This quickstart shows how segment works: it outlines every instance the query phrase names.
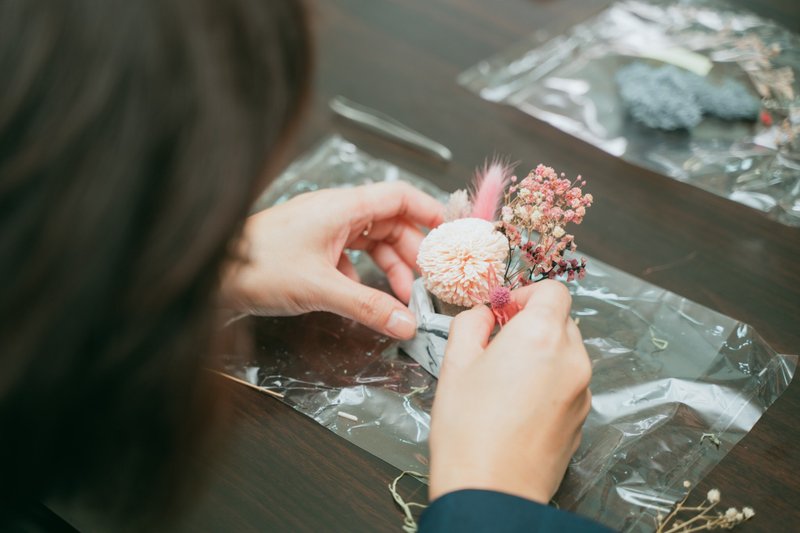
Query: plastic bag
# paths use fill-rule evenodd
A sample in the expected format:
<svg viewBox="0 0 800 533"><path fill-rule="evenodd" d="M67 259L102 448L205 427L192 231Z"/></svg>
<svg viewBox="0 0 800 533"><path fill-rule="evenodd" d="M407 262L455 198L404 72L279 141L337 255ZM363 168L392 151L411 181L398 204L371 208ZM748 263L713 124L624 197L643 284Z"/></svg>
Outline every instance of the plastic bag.
<svg viewBox="0 0 800 533"><path fill-rule="evenodd" d="M797 357L777 355L750 327L593 259L584 280L569 284L573 297L573 309L593 364L593 407L584 427L583 442L555 499L560 506L625 531L651 531L655 514L664 511L683 496L682 480L700 481L751 428L768 407L787 388L795 370ZM400 352L395 342L349 320L329 314L317 313L293 318L244 318L254 335L255 349L229 354L220 362L223 371L258 387L283 394L284 402L351 442L402 470L427 471L430 412L437 381L409 357ZM373 159L337 136L293 164L266 194L261 205L267 206L308 190L332 186L348 186L381 180L405 179L437 195L444 196L436 187L384 161ZM365 283L386 288L385 279L367 257L355 255L351 256ZM719 449L701 436L711 432L722 441Z"/></svg>
<svg viewBox="0 0 800 533"><path fill-rule="evenodd" d="M654 0L649 2L631 0L614 3L601 14L544 43L536 35L460 74L459 83L487 100L506 103L621 158L765 212L785 225L800 226L800 65L800 37L771 22L717 0ZM620 69L637 62L655 66L671 63L700 72L710 69L706 77L713 84L737 82L749 87L755 98L760 95L741 65L766 58L755 57L751 47L744 46L742 39L757 37L767 48L777 43L782 51L770 60L775 68L790 68L794 74L794 97L778 106L795 130L795 142L786 144L779 150L775 148L786 140L779 124L723 120L706 116L694 129L664 132L639 123L625 110L615 78Z"/></svg>

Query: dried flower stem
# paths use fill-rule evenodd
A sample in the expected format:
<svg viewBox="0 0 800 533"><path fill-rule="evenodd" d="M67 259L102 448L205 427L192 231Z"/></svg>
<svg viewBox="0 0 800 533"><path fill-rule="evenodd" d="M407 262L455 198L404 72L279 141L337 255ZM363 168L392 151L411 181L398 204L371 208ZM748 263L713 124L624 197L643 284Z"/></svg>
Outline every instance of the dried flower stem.
<svg viewBox="0 0 800 533"><path fill-rule="evenodd" d="M428 475L412 471L404 471L389 484L389 490L395 502L404 513L404 518L402 530L406 533L417 533L418 526L412 512L412 507L425 509L428 505L409 501L407 504L397 490L397 484L404 476L408 475L415 478L420 481L429 477Z"/></svg>
<svg viewBox="0 0 800 533"><path fill-rule="evenodd" d="M730 529L753 517L755 513L751 507L745 507L740 511L735 508L730 508L724 513L710 514L721 501L721 495L719 490L713 489L708 492L706 497L700 505L691 507L684 506L691 492L688 491L681 501L677 503L673 510L664 518L659 514L657 518L657 533L686 533L723 528ZM677 520L678 513L696 512L696 515L683 522ZM684 481L684 487L689 489L692 484L688 481Z"/></svg>
<svg viewBox="0 0 800 533"><path fill-rule="evenodd" d="M212 372L230 380L246 386L253 389L264 393L279 399L283 399L285 397L284 394L256 385L246 381L213 369L210 369Z"/></svg>
<svg viewBox="0 0 800 533"><path fill-rule="evenodd" d="M676 525L670 529L665 532L667 533L675 533L678 531L687 531L685 528L690 524L695 522L707 516L707 513L713 509L717 504L713 503L705 508L701 507L695 508L686 508L680 509L683 511L700 510L700 513L694 517L678 525Z"/></svg>
<svg viewBox="0 0 800 533"><path fill-rule="evenodd" d="M708 439L718 450L722 443L720 439L715 434L711 433L703 433L700 440L701 444L704 440Z"/></svg>

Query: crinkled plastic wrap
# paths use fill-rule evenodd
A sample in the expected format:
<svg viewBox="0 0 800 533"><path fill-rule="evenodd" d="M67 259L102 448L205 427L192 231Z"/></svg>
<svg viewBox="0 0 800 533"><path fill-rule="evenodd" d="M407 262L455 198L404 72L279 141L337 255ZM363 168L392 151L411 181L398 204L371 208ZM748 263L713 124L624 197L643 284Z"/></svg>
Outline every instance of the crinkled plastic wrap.
<svg viewBox="0 0 800 533"><path fill-rule="evenodd" d="M583 442L555 499L563 507L625 531L651 531L656 512L663 511L682 496L682 480L699 481L749 431L771 403L786 389L796 369L796 357L776 354L751 327L592 259L585 280L571 284L573 309L593 363L593 407L585 425ZM255 351L230 354L220 363L224 371L255 386L284 394L283 401L348 440L402 470L427 471L427 442L436 380L409 357L399 352L396 343L348 320L329 314L318 313L294 318L246 318L254 334ZM265 196L264 206L311 189L403 178L441 195L437 188L385 162L371 158L336 136L293 165ZM353 257L365 281L385 288L384 279L366 257ZM721 440L719 449L702 435L710 432Z"/></svg>
<svg viewBox="0 0 800 533"><path fill-rule="evenodd" d="M800 37L771 22L717 0L656 0L648 1L618 1L597 16L542 44L538 34L493 58L483 61L460 75L459 83L490 101L507 103L614 155L762 211L786 225L800 226L800 154L797 143L782 150L775 149L780 130L756 122L726 121L706 117L699 125L689 130L668 132L646 127L627 115L614 77L621 68L636 61L655 66L670 62L689 67L701 54L714 65L706 76L712 83L731 80L745 84L755 97L759 96L740 63L754 57L736 46L744 36L756 36L768 46L777 43L783 51L771 60L775 67L790 67L794 73L793 125L800 132L800 90Z"/></svg>

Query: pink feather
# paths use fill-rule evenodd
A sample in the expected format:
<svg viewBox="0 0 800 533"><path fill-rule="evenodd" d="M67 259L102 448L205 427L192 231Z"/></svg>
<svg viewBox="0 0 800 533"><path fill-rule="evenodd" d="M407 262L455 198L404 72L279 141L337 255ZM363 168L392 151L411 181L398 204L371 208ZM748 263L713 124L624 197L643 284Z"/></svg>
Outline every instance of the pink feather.
<svg viewBox="0 0 800 533"><path fill-rule="evenodd" d="M510 180L513 167L507 163L495 159L490 163L485 163L483 167L476 172L474 189L472 191L472 217L484 219L491 222L495 221L500 204L504 197L504 191Z"/></svg>

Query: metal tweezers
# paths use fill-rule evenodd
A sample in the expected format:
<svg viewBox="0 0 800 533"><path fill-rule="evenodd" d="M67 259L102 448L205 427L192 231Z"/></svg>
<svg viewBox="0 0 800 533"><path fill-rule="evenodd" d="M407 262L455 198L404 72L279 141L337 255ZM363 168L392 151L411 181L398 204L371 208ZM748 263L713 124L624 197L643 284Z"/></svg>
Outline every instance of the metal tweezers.
<svg viewBox="0 0 800 533"><path fill-rule="evenodd" d="M366 129L435 157L445 162L450 162L452 158L452 153L447 147L429 138L388 116L372 109L352 102L341 96L333 97L329 104L334 113Z"/></svg>

